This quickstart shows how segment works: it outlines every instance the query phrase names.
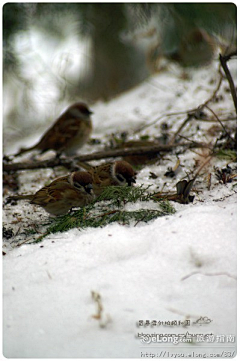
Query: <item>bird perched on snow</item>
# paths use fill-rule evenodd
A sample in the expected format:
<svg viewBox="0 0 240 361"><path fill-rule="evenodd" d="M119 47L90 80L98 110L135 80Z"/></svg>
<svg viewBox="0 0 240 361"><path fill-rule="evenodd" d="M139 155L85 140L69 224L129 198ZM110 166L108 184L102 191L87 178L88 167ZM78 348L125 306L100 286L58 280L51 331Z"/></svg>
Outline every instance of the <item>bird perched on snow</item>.
<svg viewBox="0 0 240 361"><path fill-rule="evenodd" d="M132 167L128 162L124 161L115 161L113 162L105 163L98 166L92 166L86 163L78 162L78 166L79 165L90 173L93 179L93 190L95 195L98 197L107 186L130 186L137 181L135 181L136 174Z"/></svg>
<svg viewBox="0 0 240 361"><path fill-rule="evenodd" d="M90 203L94 200L94 197L92 189L92 176L87 172L81 171L77 171L79 172L74 172L67 176L64 176L56 179L47 186L42 188L33 195L19 195L8 197L7 201L18 200L29 200L31 204L38 205L45 209L45 211L51 214L56 216L65 214L73 207L82 207Z"/></svg>
<svg viewBox="0 0 240 361"><path fill-rule="evenodd" d="M43 153L49 150L54 150L59 153L64 153L67 155L72 155L87 142L91 134L92 130L92 125L91 116L92 112L85 103L78 102L68 107L56 120L51 127L51 128L46 131L41 138L38 143L31 147L27 148L23 148L14 156L18 156L26 152L31 151L36 149L41 151Z"/></svg>

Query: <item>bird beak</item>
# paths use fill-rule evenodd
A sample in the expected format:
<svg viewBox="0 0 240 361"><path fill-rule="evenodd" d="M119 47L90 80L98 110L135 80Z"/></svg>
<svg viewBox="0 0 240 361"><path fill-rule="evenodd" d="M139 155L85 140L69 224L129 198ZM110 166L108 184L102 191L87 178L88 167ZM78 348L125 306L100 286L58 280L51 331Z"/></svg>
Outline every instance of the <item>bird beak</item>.
<svg viewBox="0 0 240 361"><path fill-rule="evenodd" d="M92 184L89 184L85 186L85 189L87 193L91 194L93 192L93 188Z"/></svg>
<svg viewBox="0 0 240 361"><path fill-rule="evenodd" d="M131 177L131 178L128 179L128 186L131 186L133 184L131 183L136 183L136 180L135 179Z"/></svg>

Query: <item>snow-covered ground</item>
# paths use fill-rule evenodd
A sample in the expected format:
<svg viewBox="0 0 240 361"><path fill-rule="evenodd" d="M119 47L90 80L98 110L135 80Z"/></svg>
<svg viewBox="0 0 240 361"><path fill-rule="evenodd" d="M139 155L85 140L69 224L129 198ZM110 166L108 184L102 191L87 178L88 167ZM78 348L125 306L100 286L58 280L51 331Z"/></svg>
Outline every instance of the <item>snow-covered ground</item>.
<svg viewBox="0 0 240 361"><path fill-rule="evenodd" d="M114 224L98 229L73 230L48 236L41 243L16 245L31 240L31 235L26 236L22 231L49 218L44 211L21 201L15 206L5 205L3 211L3 225L14 230L14 237L4 240L3 250L6 254L3 260L3 353L6 358L135 358L155 356L168 358L177 353L187 356L218 354L222 357L234 356L236 352L236 297L237 255L236 251L237 231L237 207L236 180L231 183L222 184L215 178L213 166L226 167L227 161L213 158L206 171L212 173L212 184L209 191L205 175L199 178L194 187L197 192L193 203L186 205L172 203L177 212L173 215L156 219L147 224L141 223L134 227ZM165 114L186 111L195 108L210 97L217 85L218 80L217 63L202 69L189 71L187 77L182 77L182 71L173 65L166 71L149 79L138 87L108 102L99 102L93 105L94 138L105 140L111 133L127 131L135 138L140 134L133 131ZM179 157L182 166L176 178L172 179L164 177L167 168L174 165L177 159L176 155L166 155L158 163L144 167L137 175L137 184L152 185L152 189L161 189L166 182L164 190L174 190L178 180L185 178L200 156L189 151ZM33 192L58 175L59 170L20 171L20 192ZM212 141L209 133L207 139L202 137L212 125L219 125L213 115L209 113L214 122L194 121L188 125L182 134L198 141ZM145 129L140 133L152 137L161 135L161 123L167 121L171 135L186 118L186 114L162 117L156 124ZM220 91L221 99L211 106L221 119L235 114L230 93L226 91L227 85L225 81ZM12 153L20 147L33 144L40 134L25 139L19 139L19 143L9 144L6 153ZM187 334L199 334L191 343L166 337L161 339L160 335ZM97 303L92 296L93 291L102 304L101 319L96 319ZM91 152L101 149L101 145L95 146L86 145L81 153ZM236 63L231 60L231 71L236 80ZM157 175L156 180L149 177L150 171ZM202 335L210 335L204 342ZM234 124L230 121L223 124Z"/></svg>

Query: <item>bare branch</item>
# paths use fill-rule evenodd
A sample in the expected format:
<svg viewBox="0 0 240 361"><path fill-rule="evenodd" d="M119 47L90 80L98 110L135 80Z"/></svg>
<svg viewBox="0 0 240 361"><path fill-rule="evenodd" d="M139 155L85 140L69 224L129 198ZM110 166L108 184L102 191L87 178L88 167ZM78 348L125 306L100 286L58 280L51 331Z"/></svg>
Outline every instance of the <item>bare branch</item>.
<svg viewBox="0 0 240 361"><path fill-rule="evenodd" d="M135 134L155 124L162 119L166 117L169 117L184 114L188 114L188 116L184 121L180 128L179 129L181 130L177 130L177 134L175 136L174 134L174 139L172 138L170 143L174 141L179 133L184 127L188 122L190 120L193 118L193 114L195 117L200 111L204 109L204 107L210 103L216 96L221 86L223 78L223 75L220 70L220 65L218 71L220 75L219 80L216 87L210 97L203 103L197 107L195 108L183 111L173 112L166 113L159 116L151 122L140 127L135 130L133 134Z"/></svg>
<svg viewBox="0 0 240 361"><path fill-rule="evenodd" d="M230 54L227 56L221 56L223 55L219 54L219 59L222 67L226 75L230 88L231 93L233 100L236 112L237 112L237 96L235 86L233 81L232 76L227 65L227 61L234 55L236 55L236 53L232 53L234 54Z"/></svg>
<svg viewBox="0 0 240 361"><path fill-rule="evenodd" d="M175 141L177 137L182 130L188 123L190 121L194 118L194 111L193 113L189 113L187 117L180 126L174 134L169 142L169 144L174 144Z"/></svg>
<svg viewBox="0 0 240 361"><path fill-rule="evenodd" d="M120 149L116 149L105 151L101 151L83 155L76 156L71 158L55 157L48 160L31 162L27 161L18 163L3 163L3 171L7 172L23 170L29 170L45 168L53 168L59 166L63 166L69 169L76 167L77 161L85 162L95 160L105 159L110 158L114 158L129 155L141 155L154 153L159 152L166 152L178 147L197 148L209 148L208 144L193 141L189 143L186 142L163 145L162 144L151 146Z"/></svg>
<svg viewBox="0 0 240 361"><path fill-rule="evenodd" d="M216 119L220 124L222 127L224 131L230 139L231 139L235 142L234 138L233 140L231 136L221 121L215 112L207 105L204 106L213 114Z"/></svg>

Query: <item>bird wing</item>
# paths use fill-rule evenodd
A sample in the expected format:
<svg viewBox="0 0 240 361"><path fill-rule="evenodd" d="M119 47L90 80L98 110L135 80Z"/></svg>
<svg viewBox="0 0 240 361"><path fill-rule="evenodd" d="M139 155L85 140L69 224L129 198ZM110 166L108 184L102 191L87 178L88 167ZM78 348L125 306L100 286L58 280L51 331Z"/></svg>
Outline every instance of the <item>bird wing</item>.
<svg viewBox="0 0 240 361"><path fill-rule="evenodd" d="M78 190L74 189L69 183L62 181L64 182L57 182L54 184L52 183L48 186L44 187L37 192L33 198L30 203L39 205L43 207L49 205L47 204L59 201L60 201L68 196L70 196L70 194L74 197L78 197Z"/></svg>
<svg viewBox="0 0 240 361"><path fill-rule="evenodd" d="M101 181L105 181L105 180L110 178L111 174L111 168L110 170L111 165L109 164L105 164L102 166L96 167L96 173L97 173L100 180Z"/></svg>
<svg viewBox="0 0 240 361"><path fill-rule="evenodd" d="M79 131L81 130L81 126L80 125L81 121L79 119L75 118L68 118L70 119L65 119L64 122L59 121L61 122L56 121L50 129L43 135L38 144L38 148L44 150L49 148L49 144L51 144L51 148L57 150L59 150L65 147L72 138L76 136Z"/></svg>

